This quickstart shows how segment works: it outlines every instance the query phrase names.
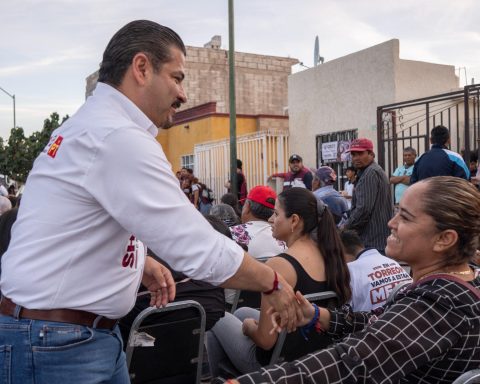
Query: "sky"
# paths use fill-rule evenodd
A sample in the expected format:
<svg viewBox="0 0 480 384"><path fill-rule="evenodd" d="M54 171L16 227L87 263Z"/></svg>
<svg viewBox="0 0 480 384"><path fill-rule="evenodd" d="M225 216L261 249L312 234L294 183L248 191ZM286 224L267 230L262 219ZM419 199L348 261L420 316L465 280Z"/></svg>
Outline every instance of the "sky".
<svg viewBox="0 0 480 384"><path fill-rule="evenodd" d="M44 120L53 112L72 115L85 100L85 78L98 68L104 49L112 35L127 22L137 19L149 19L172 28L181 36L186 45L202 47L214 35L222 35L222 49L228 49L228 0L18 0L12 1L0 0L0 87L16 98L16 125L24 128L26 135L42 129ZM394 38L400 39L400 58L453 65L460 76L460 85L470 84L472 77L480 84L480 1L474 0L261 0L234 0L235 22L235 51L290 57L295 58L308 67L312 67L315 36L319 36L321 55L328 61L369 47ZM0 90L0 136L6 139L13 125L13 99ZM295 65L294 72L306 69L300 65Z"/></svg>

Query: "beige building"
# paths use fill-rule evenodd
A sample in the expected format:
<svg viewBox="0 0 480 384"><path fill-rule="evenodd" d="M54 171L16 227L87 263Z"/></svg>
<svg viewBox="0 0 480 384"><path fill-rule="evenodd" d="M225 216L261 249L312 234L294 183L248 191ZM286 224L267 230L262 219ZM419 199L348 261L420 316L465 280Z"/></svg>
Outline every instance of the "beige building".
<svg viewBox="0 0 480 384"><path fill-rule="evenodd" d="M288 100L290 136L290 152L301 154L308 166L316 166L322 163L321 142L336 139L347 140L353 137L367 137L377 144L377 106L458 90L459 82L454 66L400 59L399 54L399 40L394 39L325 63L310 69L291 75L288 82L289 92Z"/></svg>

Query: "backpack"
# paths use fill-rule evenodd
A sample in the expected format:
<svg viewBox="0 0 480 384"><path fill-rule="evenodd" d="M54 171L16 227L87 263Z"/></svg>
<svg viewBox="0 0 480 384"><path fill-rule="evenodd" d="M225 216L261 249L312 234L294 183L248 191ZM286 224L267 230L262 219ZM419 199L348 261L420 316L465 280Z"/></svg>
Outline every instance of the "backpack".
<svg viewBox="0 0 480 384"><path fill-rule="evenodd" d="M202 203L206 204L210 204L211 203L215 200L215 196L213 191L205 185L201 185L201 192L200 194Z"/></svg>

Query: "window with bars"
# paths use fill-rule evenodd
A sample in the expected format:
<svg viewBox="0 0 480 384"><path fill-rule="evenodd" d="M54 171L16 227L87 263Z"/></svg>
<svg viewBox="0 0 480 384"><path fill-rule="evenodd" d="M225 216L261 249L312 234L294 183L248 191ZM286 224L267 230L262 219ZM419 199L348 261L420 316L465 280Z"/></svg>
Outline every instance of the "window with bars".
<svg viewBox="0 0 480 384"><path fill-rule="evenodd" d="M195 159L193 154L189 154L191 155L185 155L181 157L181 164L182 168L185 168L190 169L194 171L195 163Z"/></svg>

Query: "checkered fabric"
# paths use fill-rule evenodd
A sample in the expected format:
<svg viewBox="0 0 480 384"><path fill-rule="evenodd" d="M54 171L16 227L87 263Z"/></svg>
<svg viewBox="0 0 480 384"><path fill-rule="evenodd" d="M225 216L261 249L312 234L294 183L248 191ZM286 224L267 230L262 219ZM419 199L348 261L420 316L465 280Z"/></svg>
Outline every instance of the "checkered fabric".
<svg viewBox="0 0 480 384"><path fill-rule="evenodd" d="M382 315L353 312L347 306L339 310L331 312L330 332L337 337L347 336L331 347L308 355L293 362L269 367L258 372L241 376L238 380L241 384L252 383L395 383L450 383L462 373L480 367L480 304L471 292L459 284L446 279L435 279L398 294L394 301L386 306ZM477 278L471 282L475 287L480 288L480 278L477 271Z"/></svg>

